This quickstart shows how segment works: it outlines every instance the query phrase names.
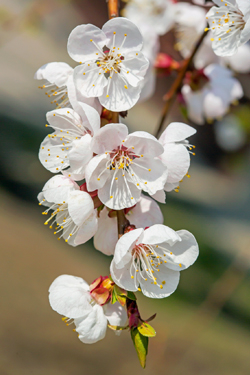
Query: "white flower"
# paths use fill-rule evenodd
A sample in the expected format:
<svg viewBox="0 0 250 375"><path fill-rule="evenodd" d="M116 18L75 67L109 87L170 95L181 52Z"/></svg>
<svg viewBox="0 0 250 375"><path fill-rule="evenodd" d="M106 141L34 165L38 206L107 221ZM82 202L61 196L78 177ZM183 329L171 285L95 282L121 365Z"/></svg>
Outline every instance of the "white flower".
<svg viewBox="0 0 250 375"><path fill-rule="evenodd" d="M231 0L227 1L219 0L213 0L218 7L212 7L208 12L206 17L207 17L213 35L212 39L212 47L216 55L221 56L230 56L236 53L239 46L247 42L250 38L250 1L246 0Z"/></svg>
<svg viewBox="0 0 250 375"><path fill-rule="evenodd" d="M124 10L124 15L133 22L140 28L142 24L143 25L147 25L151 30L155 32L159 35L163 35L170 30L174 23L175 5L173 1L169 0L130 0L126 6Z"/></svg>
<svg viewBox="0 0 250 375"><path fill-rule="evenodd" d="M48 226L49 222L51 230L54 224L56 225L54 234L58 234L61 233L58 239L63 237L68 244L75 246L87 242L96 233L98 224L97 220L97 216L93 201L91 197L88 193L81 191L78 185L74 181L67 177L62 175L58 175L51 178L45 185L42 191L38 196L39 204L50 207L42 213L47 215L50 209L53 211L50 217L44 224Z"/></svg>
<svg viewBox="0 0 250 375"><path fill-rule="evenodd" d="M93 108L83 103L79 103L82 109L81 116L71 108L64 108L48 112L46 117L49 124L55 131L47 136L41 144L39 152L39 158L44 167L53 173L59 172L69 167L66 172L67 174L75 180L82 180L84 177L85 169L86 165L93 156L91 145L92 136L100 127L100 117L97 111Z"/></svg>
<svg viewBox="0 0 250 375"><path fill-rule="evenodd" d="M34 76L35 79L41 80L45 80L44 84L38 88L46 89L46 95L52 99L51 104L56 104L57 108L72 107L77 111L79 110L79 102L85 103L93 107L100 113L102 108L99 102L96 98L87 98L77 91L73 81L73 68L67 64L63 62L53 62L44 65L38 69Z"/></svg>
<svg viewBox="0 0 250 375"><path fill-rule="evenodd" d="M193 4L194 3L201 6L209 6L213 5L213 2L208 0L193 0Z"/></svg>
<svg viewBox="0 0 250 375"><path fill-rule="evenodd" d="M204 75L208 78L209 82L205 83L202 88L195 91L193 91L190 85L186 84L183 86L181 92L186 103L188 111L189 118L196 123L202 125L205 119L210 120L217 119L226 114L231 104L243 96L243 90L241 85L237 79L233 78L231 71L216 64L211 64L204 69Z"/></svg>
<svg viewBox="0 0 250 375"><path fill-rule="evenodd" d="M170 191L174 189L179 183L187 173L190 166L190 154L195 154L191 151L195 146L189 144L189 142L185 139L197 133L195 129L183 123L170 123L159 139L159 142L163 145L164 149L164 153L160 157L160 158L166 166L168 170L168 174L167 181L164 187L164 191Z"/></svg>
<svg viewBox="0 0 250 375"><path fill-rule="evenodd" d="M112 305L110 303L101 307L94 299L89 286L82 278L68 275L62 275L54 280L49 289L49 301L53 310L64 316L63 320L67 322L67 325L74 323L76 327L76 331L80 340L84 343L91 344L97 342L105 337L108 323L115 326L125 326L127 318L126 312L118 302Z"/></svg>
<svg viewBox="0 0 250 375"><path fill-rule="evenodd" d="M104 208L100 213L98 220L98 229L94 237L94 245L96 249L102 252L107 255L113 255L118 238L117 219L116 212L108 210L105 206ZM131 225L135 225L137 227L143 228L151 226L154 224L163 224L163 216L161 211L159 207L155 201L148 197L142 196L139 202L135 206L130 209L125 210L125 217L129 220Z"/></svg>
<svg viewBox="0 0 250 375"><path fill-rule="evenodd" d="M124 18L114 18L105 23L102 30L91 24L77 26L71 33L68 40L68 54L76 61L83 63L74 69L74 78L77 89L85 96L90 97L98 97L102 105L109 110L117 112L128 110L138 101L141 89L139 83L142 81L148 67L148 61L141 52L143 41L139 29L131 22Z"/></svg>
<svg viewBox="0 0 250 375"><path fill-rule="evenodd" d="M163 298L168 296L174 292L179 282L180 271L187 268L194 263L198 255L198 245L193 235L189 232L185 230L175 231L168 227L163 225L155 225L145 230L141 229L135 229L123 235L117 243L114 256L110 268L112 278L117 285L127 290L132 291L141 290L144 295L153 298Z"/></svg>
<svg viewBox="0 0 250 375"><path fill-rule="evenodd" d="M195 44L203 32L206 25L206 13L203 8L186 3L180 2L175 5L176 12L175 15L175 34L177 41L175 48L179 50L182 56L185 58L189 57L192 51Z"/></svg>
<svg viewBox="0 0 250 375"><path fill-rule="evenodd" d="M250 71L250 43L242 45L238 48L238 51L232 56L226 56L220 59L222 64L227 66L234 71L238 73L249 73Z"/></svg>
<svg viewBox="0 0 250 375"><path fill-rule="evenodd" d="M155 194L158 190L162 190L167 178L167 170L158 156L164 152L164 148L156 138L148 133L140 131L135 132L129 135L127 126L122 124L108 124L97 132L93 138L92 143L93 152L97 154L89 163L86 168L85 173L88 191L98 190L98 197L107 207L117 210L134 206L139 201L142 189L150 195Z"/></svg>

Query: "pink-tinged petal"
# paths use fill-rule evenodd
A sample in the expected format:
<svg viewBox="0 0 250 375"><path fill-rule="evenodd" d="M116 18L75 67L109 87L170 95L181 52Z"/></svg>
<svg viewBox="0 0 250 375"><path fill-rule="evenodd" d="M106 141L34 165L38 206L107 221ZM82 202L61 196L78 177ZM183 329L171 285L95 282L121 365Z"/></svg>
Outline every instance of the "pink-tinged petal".
<svg viewBox="0 0 250 375"><path fill-rule="evenodd" d="M107 38L107 45L111 50L113 47L120 48L120 53L124 53L132 51L139 51L142 49L143 41L142 35L136 25L127 19L122 17L118 17L110 20L104 24L102 30L105 34Z"/></svg>
<svg viewBox="0 0 250 375"><path fill-rule="evenodd" d="M76 246L82 244L86 242L94 236L96 232L98 227L98 223L96 210L92 212L92 213L88 218L88 219L84 221L84 222L80 227L75 237L74 239L73 237L73 246Z"/></svg>
<svg viewBox="0 0 250 375"><path fill-rule="evenodd" d="M69 78L67 83L68 97L73 109L83 118L84 118L85 114L80 104L84 103L92 107L93 107L100 115L102 111L102 107L98 99L93 97L89 98L81 94L81 93L76 87L73 78L73 73Z"/></svg>
<svg viewBox="0 0 250 375"><path fill-rule="evenodd" d="M43 188L43 192L45 199L49 202L57 203L58 204L62 204L63 202L67 202L69 193L71 192L79 189L79 187L74 181L69 178L62 175L57 175L48 180L47 182L44 186Z"/></svg>
<svg viewBox="0 0 250 375"><path fill-rule="evenodd" d="M84 317L76 320L75 319L76 331L78 334L78 338L84 343L88 344L92 344L103 339L105 337L107 328L107 319L104 314L102 307L97 304L93 306L91 313Z"/></svg>
<svg viewBox="0 0 250 375"><path fill-rule="evenodd" d="M47 112L46 117L48 122L55 130L59 132L61 130L66 131L70 131L79 135L83 132L80 131L79 124L81 124L81 119L79 115L73 109L69 108L63 108L61 109L53 110L49 112Z"/></svg>
<svg viewBox="0 0 250 375"><path fill-rule="evenodd" d="M104 208L100 213L98 220L98 229L94 237L94 247L98 250L107 255L113 255L114 253L116 244L118 240L118 236L117 221L116 217L109 217L108 215L108 211L106 207L104 207Z"/></svg>
<svg viewBox="0 0 250 375"><path fill-rule="evenodd" d="M39 67L38 71L35 74L34 78L40 80L40 79L44 79L54 84L59 87L64 86L67 84L68 79L73 73L73 68L72 68L67 64L63 62L54 62L43 65L40 69Z"/></svg>
<svg viewBox="0 0 250 375"><path fill-rule="evenodd" d="M179 182L173 183L169 183L167 181L164 187L164 190L167 192L169 192L175 189L179 186Z"/></svg>
<svg viewBox="0 0 250 375"><path fill-rule="evenodd" d="M65 150L60 139L60 133L55 132L50 135L45 137L45 138L41 144L39 151L39 159L43 166L48 170L53 173L58 173L63 169L69 167L69 162L67 158L65 158Z"/></svg>
<svg viewBox="0 0 250 375"><path fill-rule="evenodd" d="M102 50L106 43L106 35L99 28L95 26L90 24L80 25L73 29L68 39L68 44L67 46L70 57L74 60L78 62L84 62L89 60L93 60L95 61L97 57L97 52L100 56L100 50Z"/></svg>
<svg viewBox="0 0 250 375"><path fill-rule="evenodd" d="M160 159L156 158L151 158L147 156L144 156L139 159L135 159L130 167L131 171L130 181L131 181L140 189L145 191L151 195L155 194L159 190L163 189L167 179L168 173L167 169Z"/></svg>
<svg viewBox="0 0 250 375"><path fill-rule="evenodd" d="M130 52L125 54L124 55L124 60L122 61L120 73L123 77L131 86L136 87L143 79L146 73L149 66L149 62L147 58L144 56L142 52Z"/></svg>
<svg viewBox="0 0 250 375"><path fill-rule="evenodd" d="M115 263L113 259L110 266L110 271L113 281L120 287L126 290L134 292L138 290L139 283L138 282L135 278L131 280L130 269L131 265L131 261L126 264L125 264L123 268L117 268Z"/></svg>
<svg viewBox="0 0 250 375"><path fill-rule="evenodd" d="M104 313L110 325L122 327L126 325L127 321L127 315L126 311L119 303L119 302L114 303L116 304L112 304L110 303L104 306L103 307Z"/></svg>
<svg viewBox="0 0 250 375"><path fill-rule="evenodd" d="M78 277L67 275L61 275L52 283L49 289L49 301L52 309L60 314L72 319L80 318L81 317L86 316L92 311L92 307L90 304L91 297L88 291L89 287L87 283L82 279Z"/></svg>
<svg viewBox="0 0 250 375"><path fill-rule="evenodd" d="M69 213L72 219L77 226L81 226L93 212L94 210L94 206L93 201L90 195L87 193L83 191L77 190L78 191L73 191L69 193L68 202L68 207Z"/></svg>
<svg viewBox="0 0 250 375"><path fill-rule="evenodd" d="M104 186L98 190L98 196L102 203L108 207L115 210L120 210L126 208L132 207L138 202L140 198L141 192L135 185L135 184L130 182L127 178L127 172L125 172L121 169L117 170L109 170L109 177Z"/></svg>
<svg viewBox="0 0 250 375"><path fill-rule="evenodd" d="M172 229L171 228L164 225L159 224L155 224L144 231L142 241L142 243L147 244L152 244L152 245L166 242L172 245L181 240L180 236Z"/></svg>
<svg viewBox="0 0 250 375"><path fill-rule="evenodd" d="M108 79L105 77L104 72L101 68L100 69L94 61L88 64L86 63L76 67L74 70L74 74L73 77L74 81L77 91L79 91L81 95L88 97L98 97L103 94L104 90L108 83Z"/></svg>
<svg viewBox="0 0 250 375"><path fill-rule="evenodd" d="M164 147L166 143L179 142L183 141L196 133L198 131L192 127L183 123L177 122L172 122L174 123L170 123L160 137L159 140Z"/></svg>
<svg viewBox="0 0 250 375"><path fill-rule="evenodd" d="M159 266L160 272L157 272L157 281L158 285L155 285L154 282L149 279L146 281L142 278L140 278L140 286L142 293L146 296L150 298L163 298L167 297L173 293L176 289L179 283L180 274L178 271L174 271L167 268L163 266ZM159 285L163 286L162 290ZM145 273L144 277L147 278L146 275Z"/></svg>
<svg viewBox="0 0 250 375"><path fill-rule="evenodd" d="M140 96L141 88L140 86L134 87L128 84L121 77L119 73L112 75L111 83L107 86L105 88L101 96L99 96L100 103L107 109L115 112L119 112L123 111L128 110L134 106L138 100Z"/></svg>
<svg viewBox="0 0 250 375"><path fill-rule="evenodd" d="M132 208L126 216L130 222L130 223L134 225L138 228L142 228L149 227L155 224L163 224L164 219L161 211L158 205L154 200L149 197L145 196L141 196L140 200L133 209Z"/></svg>
<svg viewBox="0 0 250 375"><path fill-rule="evenodd" d="M68 159L71 167L71 171L73 172L77 171L77 173L83 173L84 175L85 168L87 164L91 159L93 156L93 152L91 147L91 143L92 137L88 134L86 134L86 135L72 142L72 147L68 154Z"/></svg>
<svg viewBox="0 0 250 375"><path fill-rule="evenodd" d="M143 229L139 228L131 231L123 235L119 240L116 245L115 252L113 260L117 268L124 268L124 266L130 262L132 258L132 249L138 241L139 243L143 233Z"/></svg>
<svg viewBox="0 0 250 375"><path fill-rule="evenodd" d="M87 165L85 171L85 177L87 185L87 188L90 192L103 187L110 174L110 172L109 167L107 170L106 164L109 160L109 159L106 154L102 154L96 156L90 160L90 161Z"/></svg>
<svg viewBox="0 0 250 375"><path fill-rule="evenodd" d="M97 132L93 138L92 144L93 152L97 154L101 154L107 152L109 152L115 149L122 144L122 141L125 140L128 134L128 129L126 125L122 124L107 124L107 125L103 127Z"/></svg>
<svg viewBox="0 0 250 375"><path fill-rule="evenodd" d="M190 166L190 155L185 146L181 144L177 144L173 143L174 144L166 144L164 153L159 157L166 166L168 170L168 174L167 181L169 183L175 183L180 181L187 173Z"/></svg>
<svg viewBox="0 0 250 375"><path fill-rule="evenodd" d="M214 87L213 90L207 91L204 95L204 104L203 102L204 110L204 114L206 118L210 118L214 119L225 115L230 105L229 92L225 91L222 87L222 89L219 87Z"/></svg>
<svg viewBox="0 0 250 375"><path fill-rule="evenodd" d="M136 132L129 134L127 138L124 143L124 146L129 147L127 148L134 147L134 152L141 155L148 154L153 158L154 157L161 155L164 151L164 149L160 142L152 135L146 132L142 131L136 131Z"/></svg>
<svg viewBox="0 0 250 375"><path fill-rule="evenodd" d="M169 261L164 265L168 268L176 271L180 271L186 269L193 264L196 260L199 254L199 248L196 240L194 236L189 232L185 230L179 230L177 232L181 239L181 241L174 244L174 245L170 246L166 243L161 246L172 252L172 254L167 257L166 256L166 260L170 259L171 263ZM160 250L159 253L160 255Z"/></svg>
<svg viewBox="0 0 250 375"><path fill-rule="evenodd" d="M164 191L165 189L166 183L164 186L164 190L159 190L154 194L151 195L151 197L155 199L157 201L161 203L165 203L166 199L166 196Z"/></svg>

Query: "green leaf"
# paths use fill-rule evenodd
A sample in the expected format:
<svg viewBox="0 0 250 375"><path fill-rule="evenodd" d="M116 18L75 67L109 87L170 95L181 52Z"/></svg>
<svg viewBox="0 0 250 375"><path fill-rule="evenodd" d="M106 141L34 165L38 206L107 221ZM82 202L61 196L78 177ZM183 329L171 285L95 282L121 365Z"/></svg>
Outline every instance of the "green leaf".
<svg viewBox="0 0 250 375"><path fill-rule="evenodd" d="M115 304L113 303L117 302L117 296L114 290L115 289L113 289L111 297L111 304Z"/></svg>
<svg viewBox="0 0 250 375"><path fill-rule="evenodd" d="M143 369L146 365L146 358L148 350L148 337L143 336L138 330L139 329L135 328L131 330L131 337L133 341L140 363Z"/></svg>
<svg viewBox="0 0 250 375"><path fill-rule="evenodd" d="M116 292L117 295L127 296L127 291L123 289L116 285L115 284L114 288Z"/></svg>
<svg viewBox="0 0 250 375"><path fill-rule="evenodd" d="M115 331L119 331L128 329L130 327L128 326L123 326L125 327L119 326L115 326L108 324L108 327L113 330Z"/></svg>
<svg viewBox="0 0 250 375"><path fill-rule="evenodd" d="M123 306L127 305L126 304L126 296L122 295L116 295L117 301Z"/></svg>
<svg viewBox="0 0 250 375"><path fill-rule="evenodd" d="M138 330L141 334L142 335L148 337L152 337L156 336L156 332L155 332L154 328L147 323L146 322L142 322L137 328L138 328Z"/></svg>
<svg viewBox="0 0 250 375"><path fill-rule="evenodd" d="M128 299L136 301L136 297L134 293L129 291L127 293L127 297Z"/></svg>

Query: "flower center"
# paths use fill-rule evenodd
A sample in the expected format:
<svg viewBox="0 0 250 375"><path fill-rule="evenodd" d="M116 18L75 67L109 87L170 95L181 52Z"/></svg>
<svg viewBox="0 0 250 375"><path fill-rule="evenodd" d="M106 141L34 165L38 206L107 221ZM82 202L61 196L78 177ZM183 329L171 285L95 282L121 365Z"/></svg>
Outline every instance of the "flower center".
<svg viewBox="0 0 250 375"><path fill-rule="evenodd" d="M168 263L177 265L171 258L174 255L171 251L159 245L146 245L142 243L133 247L132 254L132 260L130 270L130 275L132 279L136 279L138 276L145 281L148 281L162 289L166 282L164 280L159 282L158 283L156 275L158 274L156 273L161 271L161 267L164 267L164 264ZM179 267L182 267L182 264L179 264Z"/></svg>

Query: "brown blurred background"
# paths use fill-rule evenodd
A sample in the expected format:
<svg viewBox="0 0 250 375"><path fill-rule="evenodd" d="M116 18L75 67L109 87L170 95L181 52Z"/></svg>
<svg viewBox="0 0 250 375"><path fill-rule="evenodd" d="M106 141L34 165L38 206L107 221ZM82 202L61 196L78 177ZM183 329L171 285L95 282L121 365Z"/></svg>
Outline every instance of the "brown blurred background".
<svg viewBox="0 0 250 375"><path fill-rule="evenodd" d="M48 132L44 128L46 111L53 109L44 93L36 87L40 84L32 79L35 71L46 62L63 61L76 66L67 54L66 46L69 33L77 25L83 23L93 23L101 27L107 20L107 9L105 0L0 0L0 72L1 164L0 206L1 236L1 282L0 375L67 375L98 374L123 375L134 372L138 374L205 375L248 375L250 371L249 351L250 347L250 282L249 209L250 205L249 182L249 135L244 146L233 152L222 150L216 142L213 125L197 126L198 134L192 141L196 146L196 156L192 158L190 173L191 179L185 178L179 193L168 193L166 205L162 206L166 224L176 230L184 228L194 233L200 245L200 257L193 267L182 273L179 287L172 297L158 301L137 295L142 316L146 318L157 312L153 325L157 332L156 338L150 340L147 366L145 370L141 369L129 335L126 331L119 338L109 331L105 340L93 345L85 345L80 342L71 327L66 327L62 322L59 315L52 311L48 302L48 287L55 278L64 273L82 277L89 282L101 274L108 275L110 259L93 249L92 242L73 249L63 242L59 242L43 223L42 209L37 205L36 196L46 182L52 175L40 165L37 156L40 143ZM157 92L152 99L136 106L130 111L126 121L131 131L144 130L154 133L160 116L163 94L167 92L173 77L160 77L157 82ZM161 39L161 51L170 53L176 58L180 57L173 49L174 37L171 33ZM168 121L183 120L176 104ZM247 89L250 79L246 74L241 79ZM247 134L250 121L248 117L246 124ZM250 110L243 102L244 111Z"/></svg>

